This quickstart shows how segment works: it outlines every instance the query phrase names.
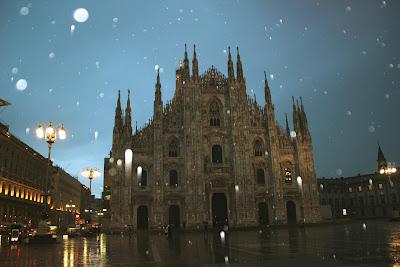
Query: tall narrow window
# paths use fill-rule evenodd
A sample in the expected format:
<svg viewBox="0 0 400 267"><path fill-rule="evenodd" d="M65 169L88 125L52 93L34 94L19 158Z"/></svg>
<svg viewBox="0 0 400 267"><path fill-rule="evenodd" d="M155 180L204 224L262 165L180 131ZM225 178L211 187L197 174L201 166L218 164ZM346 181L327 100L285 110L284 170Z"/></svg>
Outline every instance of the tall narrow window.
<svg viewBox="0 0 400 267"><path fill-rule="evenodd" d="M210 115L210 126L219 127L220 125L221 119L220 114L220 110L219 105L217 101L213 101L210 106L210 111L209 109Z"/></svg>
<svg viewBox="0 0 400 267"><path fill-rule="evenodd" d="M212 148L212 162L215 164L222 163L222 149L220 145L213 145Z"/></svg>
<svg viewBox="0 0 400 267"><path fill-rule="evenodd" d="M176 141L174 140L170 142L169 147L169 151L168 153L169 157L178 157L178 145Z"/></svg>
<svg viewBox="0 0 400 267"><path fill-rule="evenodd" d="M143 169L142 172L141 177L139 182L139 186L144 187L148 186L147 185L147 171Z"/></svg>
<svg viewBox="0 0 400 267"><path fill-rule="evenodd" d="M262 144L260 140L256 140L254 144L254 154L256 157L264 155L262 154L264 153Z"/></svg>
<svg viewBox="0 0 400 267"><path fill-rule="evenodd" d="M172 187L177 187L178 185L178 175L176 170L170 170L169 173L169 185Z"/></svg>
<svg viewBox="0 0 400 267"><path fill-rule="evenodd" d="M258 169L257 172L257 184L260 185L265 185L265 179L264 170L262 169Z"/></svg>

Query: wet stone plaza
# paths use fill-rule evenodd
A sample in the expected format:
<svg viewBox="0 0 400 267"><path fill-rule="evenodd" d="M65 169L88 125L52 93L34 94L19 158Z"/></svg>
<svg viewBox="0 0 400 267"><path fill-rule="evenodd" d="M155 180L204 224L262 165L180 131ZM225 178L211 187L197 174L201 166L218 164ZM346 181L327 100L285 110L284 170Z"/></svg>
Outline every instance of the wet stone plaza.
<svg viewBox="0 0 400 267"><path fill-rule="evenodd" d="M161 233L139 232L129 235L117 234L111 235L101 234L90 238L79 237L65 240L61 239L55 244L42 245L36 244L22 244L18 246L9 246L3 236L1 241L0 254L0 266L155 266L208 266L213 265L228 266L396 266L400 264L400 223L381 221L360 221L346 224L285 228L276 229L268 228L266 230L228 231L223 239L220 233L187 232L175 231L170 238Z"/></svg>

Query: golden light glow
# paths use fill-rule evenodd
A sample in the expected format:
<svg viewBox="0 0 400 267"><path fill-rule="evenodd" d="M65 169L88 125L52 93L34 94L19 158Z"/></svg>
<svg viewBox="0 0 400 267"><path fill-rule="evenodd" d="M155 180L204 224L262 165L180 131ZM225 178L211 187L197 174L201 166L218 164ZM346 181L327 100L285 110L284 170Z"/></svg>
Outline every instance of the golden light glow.
<svg viewBox="0 0 400 267"><path fill-rule="evenodd" d="M9 185L5 183L4 188L4 194L7 195L8 195L9 189Z"/></svg>
<svg viewBox="0 0 400 267"><path fill-rule="evenodd" d="M18 199L19 197L19 187L16 187L15 191L15 195Z"/></svg>
<svg viewBox="0 0 400 267"><path fill-rule="evenodd" d="M3 183L4 182L0 181L0 193L2 193L3 189Z"/></svg>
<svg viewBox="0 0 400 267"><path fill-rule="evenodd" d="M100 176L101 175L100 171L95 168L88 168L84 169L81 173L82 176L86 178L92 179Z"/></svg>
<svg viewBox="0 0 400 267"><path fill-rule="evenodd" d="M62 124L58 132L59 137L61 140L65 140L66 138L66 133L65 129L63 125Z"/></svg>
<svg viewBox="0 0 400 267"><path fill-rule="evenodd" d="M44 136L44 130L42 125L40 123L36 129L36 134L38 138L42 139Z"/></svg>
<svg viewBox="0 0 400 267"><path fill-rule="evenodd" d="M10 187L10 196L14 196L14 187L12 184Z"/></svg>

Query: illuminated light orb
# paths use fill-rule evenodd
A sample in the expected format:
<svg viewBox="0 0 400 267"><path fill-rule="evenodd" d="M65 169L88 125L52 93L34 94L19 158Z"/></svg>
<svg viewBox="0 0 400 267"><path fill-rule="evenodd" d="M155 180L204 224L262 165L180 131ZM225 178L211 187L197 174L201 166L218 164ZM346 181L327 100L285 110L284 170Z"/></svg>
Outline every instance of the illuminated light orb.
<svg viewBox="0 0 400 267"><path fill-rule="evenodd" d="M238 191L239 191L239 186L237 185L235 185L235 190Z"/></svg>
<svg viewBox="0 0 400 267"><path fill-rule="evenodd" d="M154 69L157 70L160 68L159 65L155 65Z"/></svg>
<svg viewBox="0 0 400 267"><path fill-rule="evenodd" d="M122 166L122 161L123 160L119 159L117 161L117 166L120 166L118 167Z"/></svg>
<svg viewBox="0 0 400 267"><path fill-rule="evenodd" d="M20 91L24 91L27 87L27 85L28 85L26 80L25 79L21 79L17 81L16 85L16 89Z"/></svg>
<svg viewBox="0 0 400 267"><path fill-rule="evenodd" d="M295 131L293 129L290 133L291 138L296 138L297 135Z"/></svg>
<svg viewBox="0 0 400 267"><path fill-rule="evenodd" d="M325 185L321 184L320 185L321 190L323 190L324 186Z"/></svg>
<svg viewBox="0 0 400 267"><path fill-rule="evenodd" d="M73 14L73 18L76 19L74 20L80 23L83 23L87 21L89 17L89 15L88 11L84 8L79 8L75 10Z"/></svg>
<svg viewBox="0 0 400 267"><path fill-rule="evenodd" d="M48 57L51 59L54 59L55 58L55 54L56 53L53 52L49 53Z"/></svg>
<svg viewBox="0 0 400 267"><path fill-rule="evenodd" d="M342 171L339 167L336 171L336 173L338 176L342 175L343 172Z"/></svg>
<svg viewBox="0 0 400 267"><path fill-rule="evenodd" d="M302 178L303 177L299 176L297 178L297 183L300 184L302 183Z"/></svg>
<svg viewBox="0 0 400 267"><path fill-rule="evenodd" d="M70 28L70 32L73 33L74 33L75 29L75 25L71 25Z"/></svg>
<svg viewBox="0 0 400 267"><path fill-rule="evenodd" d="M98 138L98 131L95 131L94 134L94 138L96 142Z"/></svg>
<svg viewBox="0 0 400 267"><path fill-rule="evenodd" d="M372 185L372 179L369 179L369 184Z"/></svg>
<svg viewBox="0 0 400 267"><path fill-rule="evenodd" d="M228 256L225 256L224 258L226 264L227 262L228 264L229 260Z"/></svg>
<svg viewBox="0 0 400 267"><path fill-rule="evenodd" d="M114 163L114 158L112 156L109 160L110 163Z"/></svg>
<svg viewBox="0 0 400 267"><path fill-rule="evenodd" d="M380 174L384 174L385 172L385 170L384 169L380 169L379 173L380 171Z"/></svg>

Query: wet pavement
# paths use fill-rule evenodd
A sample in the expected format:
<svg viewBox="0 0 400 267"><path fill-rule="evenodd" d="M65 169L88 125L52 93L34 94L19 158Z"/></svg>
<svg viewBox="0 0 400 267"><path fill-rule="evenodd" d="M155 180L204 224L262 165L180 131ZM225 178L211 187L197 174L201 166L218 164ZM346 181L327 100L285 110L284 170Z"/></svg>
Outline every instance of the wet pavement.
<svg viewBox="0 0 400 267"><path fill-rule="evenodd" d="M362 221L346 224L278 229L267 229L262 232L256 230L228 232L225 239L221 241L220 233L183 232L175 231L171 238L159 233L139 232L131 236L125 235L102 235L86 238L81 237L65 240L60 239L56 244L43 245L35 244L24 244L17 246L9 246L2 236L0 251L0 266L155 266L209 266L217 264L221 266L359 266L400 266L400 223L393 223L385 221Z"/></svg>

